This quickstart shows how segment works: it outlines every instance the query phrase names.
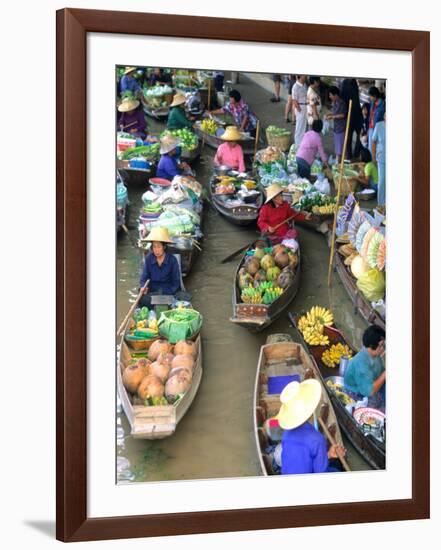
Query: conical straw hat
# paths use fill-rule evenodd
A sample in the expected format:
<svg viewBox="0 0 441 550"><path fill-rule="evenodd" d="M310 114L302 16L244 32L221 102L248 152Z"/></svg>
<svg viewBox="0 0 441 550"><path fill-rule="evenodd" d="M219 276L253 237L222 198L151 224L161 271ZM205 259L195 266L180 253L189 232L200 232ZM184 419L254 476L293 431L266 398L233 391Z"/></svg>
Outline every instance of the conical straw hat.
<svg viewBox="0 0 441 550"><path fill-rule="evenodd" d="M177 147L180 143L180 140L171 135L165 135L164 137L160 139L160 155L165 154L171 151Z"/></svg>
<svg viewBox="0 0 441 550"><path fill-rule="evenodd" d="M242 136L236 126L228 126L225 131L220 137L222 140L229 141L238 141L242 139Z"/></svg>
<svg viewBox="0 0 441 550"><path fill-rule="evenodd" d="M282 404L277 416L280 426L284 429L293 429L299 426L308 420L316 409L320 401L322 389L320 383L314 379L308 379L300 383L295 381L288 384L283 390L280 396Z"/></svg>
<svg viewBox="0 0 441 550"><path fill-rule="evenodd" d="M283 192L283 189L278 184L274 183L269 186L266 191L266 199L265 204L269 202L271 200L276 196Z"/></svg>
<svg viewBox="0 0 441 550"><path fill-rule="evenodd" d="M174 107L185 103L186 102L186 98L184 94L180 92L179 92L174 95L172 103L171 102L170 107Z"/></svg>
<svg viewBox="0 0 441 550"><path fill-rule="evenodd" d="M169 232L167 228L159 227L154 227L151 231L148 236L145 240L147 241L154 242L158 242L174 244L170 237Z"/></svg>
<svg viewBox="0 0 441 550"><path fill-rule="evenodd" d="M135 109L139 106L140 102L136 99L128 97L127 97L123 99L121 103L118 107L118 111L121 112L127 112L131 111Z"/></svg>
<svg viewBox="0 0 441 550"><path fill-rule="evenodd" d="M123 74L126 75L132 72L136 71L136 67L126 67L126 68Z"/></svg>

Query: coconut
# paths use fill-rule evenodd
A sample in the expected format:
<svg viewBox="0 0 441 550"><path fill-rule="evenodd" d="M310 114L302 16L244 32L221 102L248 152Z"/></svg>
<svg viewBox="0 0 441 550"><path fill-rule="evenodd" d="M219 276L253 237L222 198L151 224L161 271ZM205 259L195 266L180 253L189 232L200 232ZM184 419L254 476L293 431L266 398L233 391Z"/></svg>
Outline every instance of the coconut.
<svg viewBox="0 0 441 550"><path fill-rule="evenodd" d="M277 244L273 247L272 254L274 257L280 252L286 252L286 247L283 245L281 244Z"/></svg>
<svg viewBox="0 0 441 550"><path fill-rule="evenodd" d="M171 363L174 357L173 353L169 353L165 354L166 353L160 353L156 361L157 362L163 363L167 365L171 368Z"/></svg>
<svg viewBox="0 0 441 550"><path fill-rule="evenodd" d="M277 284L280 288L285 289L290 286L293 280L294 276L294 274L290 268L288 267L283 270L280 274L277 279Z"/></svg>
<svg viewBox="0 0 441 550"><path fill-rule="evenodd" d="M124 372L122 377L123 383L125 387L128 391L132 393L136 393L140 384L143 379L148 373L148 365L138 365L139 362L135 364L127 366Z"/></svg>
<svg viewBox="0 0 441 550"><path fill-rule="evenodd" d="M190 355L194 357L196 357L197 353L196 343L190 340L179 340L175 345L174 349L174 353L176 356L181 355Z"/></svg>
<svg viewBox="0 0 441 550"><path fill-rule="evenodd" d="M185 377L185 375L188 379L190 383L193 377L193 370L187 367L177 367L172 369L171 370L169 374L169 379L178 374L180 374Z"/></svg>
<svg viewBox="0 0 441 550"><path fill-rule="evenodd" d="M254 278L254 286L257 286L262 282L266 281L266 273L263 269L259 269Z"/></svg>
<svg viewBox="0 0 441 550"><path fill-rule="evenodd" d="M266 272L267 270L275 265L274 260L274 259L270 254L266 254L262 259L260 263L260 265Z"/></svg>
<svg viewBox="0 0 441 550"><path fill-rule="evenodd" d="M350 267L353 274L355 278L359 278L365 273L370 270L370 268L369 264L365 261L363 257L359 255L355 256L351 263Z"/></svg>
<svg viewBox="0 0 441 550"><path fill-rule="evenodd" d="M187 375L184 373L178 373L172 377L168 379L168 380L165 386L165 395L169 403L173 403L180 394L184 394L188 389L190 385L190 382Z"/></svg>
<svg viewBox="0 0 441 550"><path fill-rule="evenodd" d="M169 375L171 368L170 364L164 363L166 362L160 362L159 360L150 364L149 369L149 374L156 376L160 379L162 383L165 383Z"/></svg>
<svg viewBox="0 0 441 550"><path fill-rule="evenodd" d="M289 254L283 251L280 251L276 253L274 258L276 266L282 269L289 265Z"/></svg>
<svg viewBox="0 0 441 550"><path fill-rule="evenodd" d="M170 343L165 339L159 339L152 343L149 349L148 354L148 358L152 361L156 361L160 353L164 353L166 354L170 352L172 347Z"/></svg>
<svg viewBox="0 0 441 550"><path fill-rule="evenodd" d="M298 256L296 253L292 252L288 252L289 262L289 266L292 268L296 267L298 263Z"/></svg>
<svg viewBox="0 0 441 550"><path fill-rule="evenodd" d="M256 258L260 261L264 257L265 253L266 252L262 249L264 248L256 248L254 252L253 258L254 257Z"/></svg>
<svg viewBox="0 0 441 550"><path fill-rule="evenodd" d="M253 284L254 280L252 276L248 273L244 274L246 275L240 275L238 280L239 288L242 290L247 287Z"/></svg>
<svg viewBox="0 0 441 550"><path fill-rule="evenodd" d="M191 369L193 372L194 366L194 359L192 355L188 355L180 354L181 355L176 355L173 360L171 365L172 369L175 368L182 367Z"/></svg>
<svg viewBox="0 0 441 550"><path fill-rule="evenodd" d="M258 259L259 258L251 257L246 261L246 269L249 274L253 276L256 274L260 267L260 263Z"/></svg>
<svg viewBox="0 0 441 550"><path fill-rule="evenodd" d="M149 397L164 397L164 386L160 379L156 375L150 374L143 378L138 388L138 395L141 399L145 400Z"/></svg>
<svg viewBox="0 0 441 550"><path fill-rule="evenodd" d="M269 281L274 281L277 279L281 272L280 268L276 266L273 267L269 268L266 273L268 282Z"/></svg>

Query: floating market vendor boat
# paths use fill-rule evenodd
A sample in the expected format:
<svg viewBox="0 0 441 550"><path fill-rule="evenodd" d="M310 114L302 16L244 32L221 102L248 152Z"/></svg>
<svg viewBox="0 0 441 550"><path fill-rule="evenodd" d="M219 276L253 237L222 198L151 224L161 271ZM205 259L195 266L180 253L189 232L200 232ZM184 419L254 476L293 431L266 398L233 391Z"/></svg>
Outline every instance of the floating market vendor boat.
<svg viewBox="0 0 441 550"><path fill-rule="evenodd" d="M131 166L129 161L117 160L117 170L122 180L126 186L147 186L148 182L151 177L155 175L156 169L156 164L152 163L147 163L145 168Z"/></svg>
<svg viewBox="0 0 441 550"><path fill-rule="evenodd" d="M260 209L263 203L263 195L261 190L256 188L256 182L248 177L232 176L224 175L226 176L213 176L209 185L209 191L211 202L215 209L229 221L236 225L248 225L256 221L258 217ZM238 174L235 172L229 172L231 173ZM246 187L246 191L243 187Z"/></svg>
<svg viewBox="0 0 441 550"><path fill-rule="evenodd" d="M223 143L225 143L220 137L224 131L220 125L217 130L219 135L210 133L204 130L203 121L197 121L195 125L195 132L203 141L207 145L212 148L216 149ZM241 131L242 139L237 142L241 145L244 155L250 155L254 154L255 143L255 139L248 134Z"/></svg>
<svg viewBox="0 0 441 550"><path fill-rule="evenodd" d="M189 151L188 151L184 149L182 152L181 156L181 160L190 164L199 158L201 154L202 150L202 140L198 138L198 142L197 147Z"/></svg>
<svg viewBox="0 0 441 550"><path fill-rule="evenodd" d="M300 250L292 251L285 253L280 249L281 245L269 246L269 241L259 240L247 249L238 266L233 283L233 315L229 320L254 332L262 331L281 315L295 297L299 289L301 268L300 263Z"/></svg>
<svg viewBox="0 0 441 550"><path fill-rule="evenodd" d="M172 435L176 430L178 424L190 407L197 393L202 376L202 357L201 338L198 331L188 340L193 340L193 344L186 342L184 346L192 346L196 355L193 360L191 366L164 367L165 371L156 363L160 360L156 360L154 373L160 376L165 376L160 380L165 388L161 393L165 395L152 397L145 394L156 392L159 385L158 379L144 383L144 389L137 378L136 365L141 366L145 369L146 376L152 373L148 358L153 359L152 353L157 353L152 349L155 345L166 353L173 353L174 358L182 352L175 352L176 348L171 345L171 340L155 338L142 342L143 346L136 346L136 340L130 341L127 337L128 327L122 337L118 356L117 369L117 388L123 409L130 425L131 434L134 438L145 439L161 439ZM182 354L176 363L181 365ZM167 296L161 296L157 299L163 299ZM125 371L132 368L132 372ZM169 361L173 360L170 354Z"/></svg>
<svg viewBox="0 0 441 550"><path fill-rule="evenodd" d="M265 345L261 347L257 368L254 393L254 425L256 445L262 474L266 476L274 474L273 461L269 453L280 440L283 431L277 425L272 429L270 420L278 414L280 407L280 393L287 384L293 381L301 382L306 379L314 378L321 384L322 388L321 400L316 410L317 417L321 418L337 444L343 445L341 433L332 403L316 365L308 354L300 344L293 342L290 336L286 334L276 334L268 337ZM317 427L321 429L320 425L317 421Z"/></svg>
<svg viewBox="0 0 441 550"><path fill-rule="evenodd" d="M119 232L124 224L126 225L129 214L129 203L127 189L125 185L121 181L120 177L117 178L116 193L116 224L117 232Z"/></svg>
<svg viewBox="0 0 441 550"><path fill-rule="evenodd" d="M329 338L329 344L325 346L307 344L297 326L298 319L289 313L290 319L302 344L308 351L315 366L319 371L333 405L340 427L361 456L375 469L384 469L386 460L385 439L384 427L376 430L375 426L368 424L364 425L355 419L356 413L352 414L346 407L355 404L354 399L345 392L343 378L338 376L338 366L331 368L325 364L322 358L323 354L330 346L340 344L349 348L354 356L356 351L349 343L341 331L333 327L324 326L324 334ZM379 411L379 416L383 415Z"/></svg>

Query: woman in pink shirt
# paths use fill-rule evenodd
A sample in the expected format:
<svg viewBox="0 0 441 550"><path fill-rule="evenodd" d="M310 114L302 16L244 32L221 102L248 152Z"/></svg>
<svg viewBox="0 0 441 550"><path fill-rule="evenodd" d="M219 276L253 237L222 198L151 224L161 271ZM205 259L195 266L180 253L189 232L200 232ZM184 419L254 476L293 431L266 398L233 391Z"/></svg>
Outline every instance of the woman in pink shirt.
<svg viewBox="0 0 441 550"><path fill-rule="evenodd" d="M312 124L312 129L304 134L302 141L296 155L296 161L298 169L298 175L303 178L310 178L311 166L318 152L319 153L322 161L325 166L327 166L327 156L324 151L321 133L323 126L322 120L314 120Z"/></svg>
<svg viewBox="0 0 441 550"><path fill-rule="evenodd" d="M230 168L241 172L245 172L245 165L242 147L236 142L241 139L241 135L236 126L228 126L220 138L226 142L218 147L214 160L214 164L218 166L223 165L230 167Z"/></svg>

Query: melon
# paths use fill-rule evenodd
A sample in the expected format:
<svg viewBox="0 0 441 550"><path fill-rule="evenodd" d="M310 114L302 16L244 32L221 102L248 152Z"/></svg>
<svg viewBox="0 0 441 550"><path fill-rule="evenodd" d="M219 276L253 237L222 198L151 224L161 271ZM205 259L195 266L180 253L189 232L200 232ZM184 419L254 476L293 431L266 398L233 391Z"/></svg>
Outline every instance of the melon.
<svg viewBox="0 0 441 550"><path fill-rule="evenodd" d="M246 261L246 270L252 277L256 274L260 267L260 263L258 259L259 258L251 257Z"/></svg>
<svg viewBox="0 0 441 550"><path fill-rule="evenodd" d="M150 374L143 378L138 388L138 395L141 399L145 400L149 397L164 397L164 386L160 379L156 375Z"/></svg>
<svg viewBox="0 0 441 550"><path fill-rule="evenodd" d="M148 358L152 361L156 361L159 355L159 354L163 353L167 354L171 351L172 345L165 339L159 339L154 342L151 345L148 352Z"/></svg>
<svg viewBox="0 0 441 550"><path fill-rule="evenodd" d="M267 272L269 268L273 267L275 264L274 259L270 254L266 254L262 259L260 263L260 266Z"/></svg>
<svg viewBox="0 0 441 550"><path fill-rule="evenodd" d="M280 268L276 266L273 267L269 268L266 273L268 282L269 281L274 281L277 279L281 272Z"/></svg>
<svg viewBox="0 0 441 550"><path fill-rule="evenodd" d="M171 365L172 369L174 368L181 367L188 368L192 370L194 369L194 359L192 355L188 355L180 354L181 355L176 355L173 360Z"/></svg>
<svg viewBox="0 0 441 550"><path fill-rule="evenodd" d="M352 261L351 266L351 270L354 277L358 279L359 278L365 273L370 270L370 268L368 264L361 255L356 255Z"/></svg>
<svg viewBox="0 0 441 550"><path fill-rule="evenodd" d="M276 253L274 258L276 266L282 269L288 266L289 264L289 254L284 251L280 251Z"/></svg>
<svg viewBox="0 0 441 550"><path fill-rule="evenodd" d="M148 364L144 365L139 365L139 362L135 364L127 366L124 372L122 377L123 383L125 387L128 391L132 393L136 393L140 384L143 379L148 373Z"/></svg>
<svg viewBox="0 0 441 550"><path fill-rule="evenodd" d="M197 354L197 348L195 342L194 342L190 340L179 340L175 345L174 349L174 353L176 356L181 355L190 355L194 358Z"/></svg>

